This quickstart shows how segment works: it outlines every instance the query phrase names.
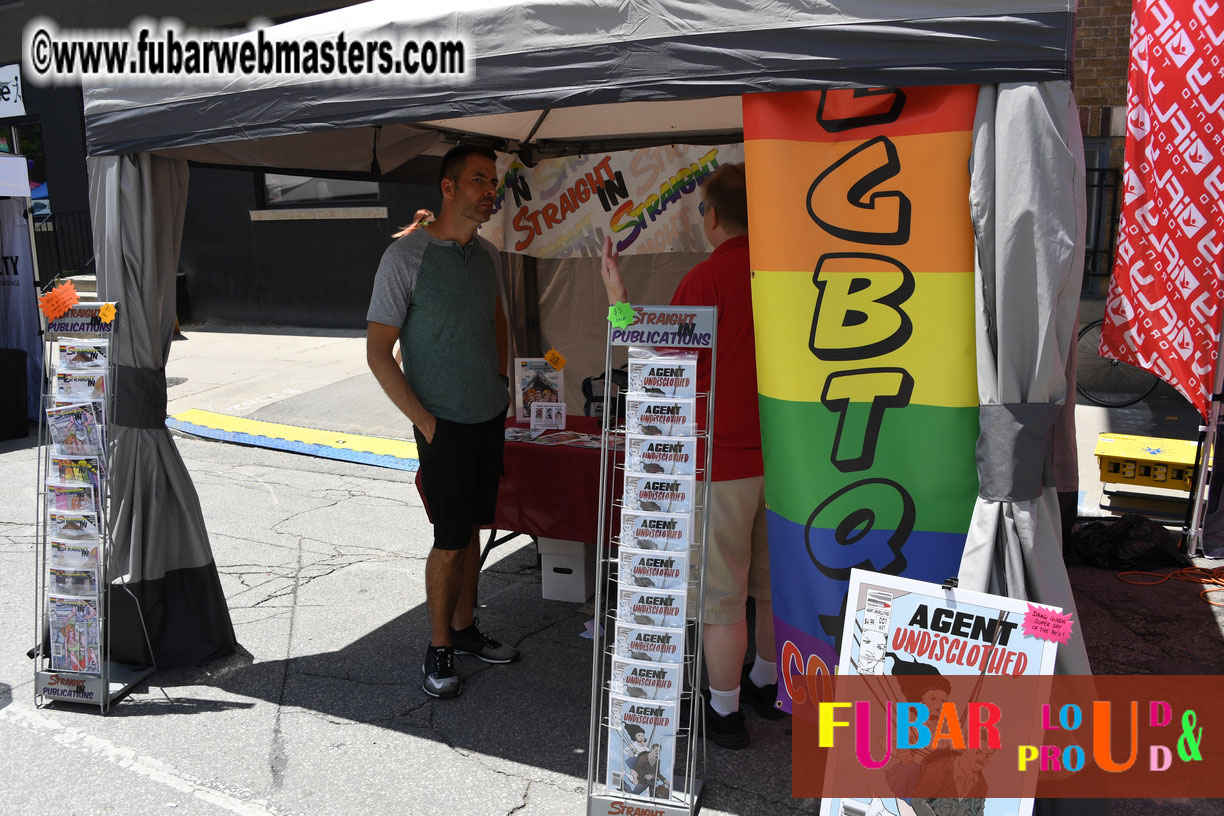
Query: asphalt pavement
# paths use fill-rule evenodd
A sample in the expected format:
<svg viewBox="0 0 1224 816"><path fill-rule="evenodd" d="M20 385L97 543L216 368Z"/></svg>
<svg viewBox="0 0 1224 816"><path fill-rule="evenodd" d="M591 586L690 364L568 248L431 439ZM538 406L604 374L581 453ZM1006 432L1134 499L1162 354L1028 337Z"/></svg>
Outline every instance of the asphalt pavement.
<svg viewBox="0 0 1224 816"><path fill-rule="evenodd" d="M468 684L459 700L434 701L420 692L420 663L428 629L422 573L432 534L408 472L184 437L177 444L196 485L242 653L202 668L160 672L107 715L73 705L34 706L33 664L24 654L35 641L34 534L36 451L33 438L0 443L0 633L0 812L7 814L472 814L580 814L585 808L591 643L579 636L591 612L579 604L542 600L535 550L525 538L495 550L481 576L481 626L521 649L525 658L511 666L489 666L466 657L459 668ZM350 433L407 437L410 430L366 371L361 332L191 326L174 345L168 369L170 415L189 408ZM1106 673L1221 673L1223 615L1199 598L1200 587L1172 582L1147 588L1124 585L1113 572L1078 567L1070 572L1095 671ZM817 801L790 799L790 722L766 722L748 713L753 749L734 753L710 746L703 814L817 813ZM1090 448L1101 429L1169 436L1193 425L1173 394L1159 394L1147 403L1123 410L1080 407L1081 508L1090 508L1097 483ZM1223 812L1218 802L1132 800L1110 803L1110 814L1203 814Z"/></svg>

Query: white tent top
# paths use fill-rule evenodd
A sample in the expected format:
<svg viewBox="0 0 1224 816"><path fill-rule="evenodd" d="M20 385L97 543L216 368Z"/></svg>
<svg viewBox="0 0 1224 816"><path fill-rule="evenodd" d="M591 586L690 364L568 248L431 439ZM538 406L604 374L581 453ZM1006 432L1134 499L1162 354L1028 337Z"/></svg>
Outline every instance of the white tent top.
<svg viewBox="0 0 1224 816"><path fill-rule="evenodd" d="M278 40L323 41L343 32L348 39L463 38L469 82L457 82L453 76L428 81L402 76L360 84L321 83L302 77L252 76L208 87L116 87L86 83L85 112L90 155L140 152L341 130L361 141L349 157L364 156L362 170L387 171L379 127L409 124L395 138L421 134L421 129L504 140L511 149L529 143L542 152L579 152L592 143L658 143L683 138L716 141L741 129L739 97L743 93L802 90L833 86L949 84L1067 79L1070 65L1074 0L1022 0L985 4L977 0L573 0L458 0L445 4L405 4L397 0L378 0L264 29L264 36ZM285 158L279 166L297 166L301 162Z"/></svg>

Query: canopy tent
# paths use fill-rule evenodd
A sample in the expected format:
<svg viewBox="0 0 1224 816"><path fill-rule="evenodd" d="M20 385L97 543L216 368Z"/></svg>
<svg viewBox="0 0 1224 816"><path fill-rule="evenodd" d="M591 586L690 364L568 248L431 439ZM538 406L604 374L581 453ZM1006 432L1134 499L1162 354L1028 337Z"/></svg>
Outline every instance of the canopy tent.
<svg viewBox="0 0 1224 816"><path fill-rule="evenodd" d="M488 140L530 162L536 157L619 147L674 143L718 144L742 139L740 95L838 86L1032 83L1068 100L1073 3L1018 0L987 12L966 0L853 3L746 0L699 4L669 0L651 2L466 0L443 11L407 11L398 3L378 1L273 27L264 36L300 41L335 37L463 37L469 79L326 85L296 77L254 77L191 89L86 87L85 109L94 223L100 277L107 297L147 305L124 312L144 347L119 360L138 387L120 394L156 414L165 405L164 354L172 328L164 309L151 309L144 298L176 273L177 234L166 224L174 240L154 241L139 212L175 212L186 196L181 179L187 161L336 172L391 178L420 156L438 155L458 137ZM199 569L203 552L195 544L185 557L147 551L200 540L204 527L193 509L194 491L167 437L155 446L168 455L145 458L141 480L122 480L118 506L147 509L119 514L115 539L132 541L124 554L157 568L120 572L150 578L181 568ZM1025 298L1038 318L1041 386L1020 394L983 388L983 401L1059 402L1066 389L1047 379L1050 359L1065 359L1070 347L1065 298L1077 298L1064 265L1035 271L1052 279L1041 286L998 287L1013 309ZM963 565L966 574L993 575L990 585L1064 606L1066 597L1043 598L1045 582L1006 577L1023 573L1028 552L1057 545L1036 535L1046 525L1016 526L1007 559L988 560L998 538L985 513L970 534L982 563ZM176 523L191 533L173 537L148 503L158 484L179 497ZM1063 213L1074 191L1036 185L1023 195L1041 200L1037 212ZM1075 117L1058 116L1045 124L1052 137L1079 151ZM988 162L975 162L975 185L1030 184L1033 178L986 172ZM989 460L996 447L979 448L979 473L1018 470L1022 464ZM1025 214L975 212L978 241L987 235L984 218L992 218L998 236L1011 226L999 221ZM142 434L161 435L144 408L133 421ZM571 296L574 277L558 275L556 291ZM216 653L215 637L194 651L196 660ZM1006 492L988 497L1005 505L1028 496ZM1000 378L1012 363L999 345ZM1033 442L1049 429L1027 422ZM1002 262L985 287L1012 267ZM1046 328L1051 310L1058 314L1057 329ZM997 188L994 197L1006 201L1012 190ZM123 196L140 196L140 205L123 204ZM1062 569L1044 558L1040 570ZM117 422L136 415L120 408Z"/></svg>
<svg viewBox="0 0 1224 816"><path fill-rule="evenodd" d="M824 85L964 84L1065 79L1069 76L1073 3L1069 0L1017 0L988 12L969 0L933 0L865 2L734 0L698 4L679 0L530 0L460 0L440 8L422 5L410 10L392 0L379 0L270 27L263 34L276 41L323 41L343 31L347 38L461 38L466 44L465 77L429 80L397 75L376 83L323 83L299 76L258 76L191 87L86 87L87 152L92 155L144 152L256 140L324 131L345 131L347 147L330 140L331 159L314 158L314 167L332 161L348 166L363 153L371 171L390 171L403 156L387 154L388 146L403 138L405 122L427 131L489 137L540 151L619 141L658 143L740 131L739 95L746 93L808 89Z"/></svg>

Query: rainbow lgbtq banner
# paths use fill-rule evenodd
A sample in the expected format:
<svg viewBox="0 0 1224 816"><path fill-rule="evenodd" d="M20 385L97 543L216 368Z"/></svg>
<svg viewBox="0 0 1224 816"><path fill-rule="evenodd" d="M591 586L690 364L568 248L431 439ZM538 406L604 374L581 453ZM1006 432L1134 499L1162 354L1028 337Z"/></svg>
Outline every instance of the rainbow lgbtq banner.
<svg viewBox="0 0 1224 816"><path fill-rule="evenodd" d="M852 90L748 95L743 100L758 371L780 695L788 708L814 694L837 663L850 570L855 567L936 582L956 575L977 490L975 448L978 432L974 324L973 236L969 210L969 161L977 89L968 87Z"/></svg>

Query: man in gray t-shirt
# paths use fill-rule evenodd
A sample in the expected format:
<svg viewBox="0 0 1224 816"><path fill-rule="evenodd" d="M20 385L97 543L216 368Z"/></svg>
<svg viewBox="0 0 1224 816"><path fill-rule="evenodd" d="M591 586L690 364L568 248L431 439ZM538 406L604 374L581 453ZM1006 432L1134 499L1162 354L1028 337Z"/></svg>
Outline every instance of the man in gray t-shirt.
<svg viewBox="0 0 1224 816"><path fill-rule="evenodd" d="M518 659L518 651L483 634L472 620L479 569L479 527L492 524L501 469L508 387L500 372L497 317L501 258L494 247L474 233L492 214L497 183L494 153L465 144L451 150L443 160L440 183L443 203L437 220L406 235L388 248L379 264L368 313L367 362L382 388L413 425L421 468L418 475L434 528L434 545L426 564L426 588L432 635L423 667L425 693L435 697L455 697L462 692L462 681L454 671L453 654L471 654L488 663L508 663ZM399 339L403 353L403 370L397 365L391 351Z"/></svg>

